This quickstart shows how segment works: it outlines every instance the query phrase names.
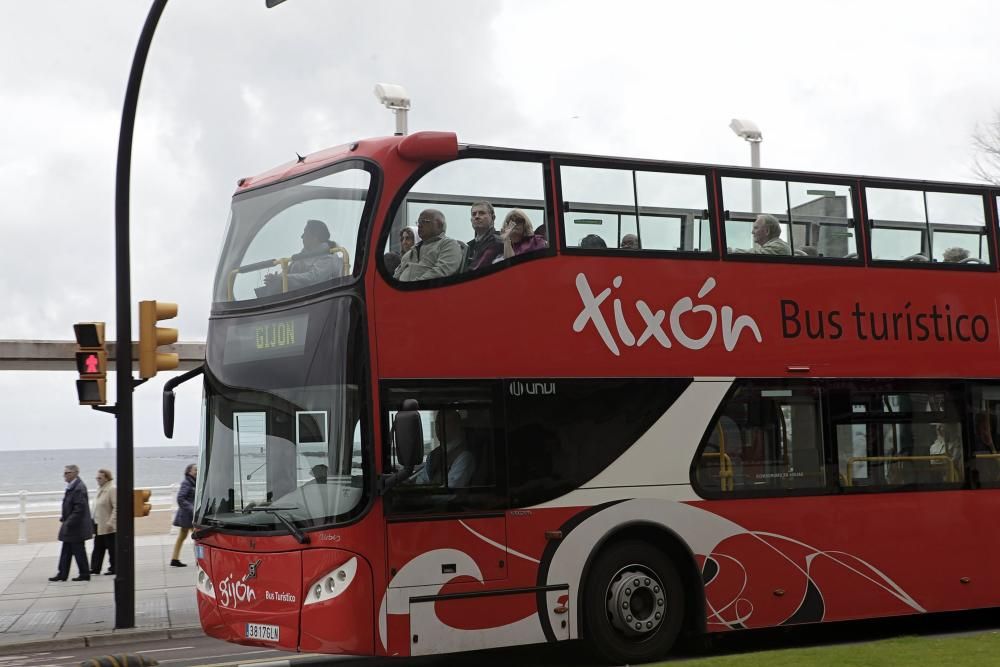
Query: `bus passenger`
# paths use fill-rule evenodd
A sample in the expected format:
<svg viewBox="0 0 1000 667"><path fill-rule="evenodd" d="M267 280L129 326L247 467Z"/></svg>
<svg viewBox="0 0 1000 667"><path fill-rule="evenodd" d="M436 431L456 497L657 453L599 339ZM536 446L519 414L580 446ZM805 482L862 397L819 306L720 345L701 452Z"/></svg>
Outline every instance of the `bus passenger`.
<svg viewBox="0 0 1000 667"><path fill-rule="evenodd" d="M392 276L401 263L401 254L391 251L384 254L383 260L386 270Z"/></svg>
<svg viewBox="0 0 1000 667"><path fill-rule="evenodd" d="M784 255L791 256L792 254L789 244L780 238L781 229L779 221L775 216L768 214L762 214L757 216L752 226L753 247L749 249L729 249L730 253L774 255Z"/></svg>
<svg viewBox="0 0 1000 667"><path fill-rule="evenodd" d="M633 234L626 234L621 238L620 245L620 249L641 249L641 244L637 235Z"/></svg>
<svg viewBox="0 0 1000 667"><path fill-rule="evenodd" d="M957 474L959 479L951 479L951 475L947 472L943 473L944 481L959 481L963 471L962 462L962 438L959 424L954 422L936 424L936 437L929 449L929 455L933 457L941 457L946 456L950 459L953 466L951 474ZM932 466L941 466L944 462L939 459L930 461Z"/></svg>
<svg viewBox="0 0 1000 667"><path fill-rule="evenodd" d="M596 234L588 234L581 239L580 246L581 248L594 249L606 249L607 245L603 238Z"/></svg>
<svg viewBox="0 0 1000 667"><path fill-rule="evenodd" d="M527 214L522 209L513 209L506 216L501 234L501 238L503 242L503 258L508 259L526 253L547 248L547 243L544 238L535 235L533 226Z"/></svg>
<svg viewBox="0 0 1000 667"><path fill-rule="evenodd" d="M343 258L328 251L337 245L330 240L330 233L326 223L317 219L311 219L306 222L301 238L302 242L302 251L292 256L288 268L287 282L289 290L299 289L340 276L343 272ZM266 294L259 292L258 297L281 292L281 273L269 273L264 276Z"/></svg>
<svg viewBox="0 0 1000 667"><path fill-rule="evenodd" d="M474 271L490 265L503 251L503 242L495 227L495 213L492 204L488 202L479 202L472 205L470 214L475 236L467 245L463 260L461 272Z"/></svg>
<svg viewBox="0 0 1000 667"><path fill-rule="evenodd" d="M969 258L971 253L967 249L959 247L951 247L943 251L943 261L947 263L960 263Z"/></svg>
<svg viewBox="0 0 1000 667"><path fill-rule="evenodd" d="M434 427L436 438L439 444L428 454L425 462L419 471L410 478L411 482L417 484L442 484L442 471L446 457L447 461L447 487L452 488L468 487L476 467L476 457L466 445L463 421L457 410L440 410L436 415Z"/></svg>
<svg viewBox="0 0 1000 667"><path fill-rule="evenodd" d="M414 231L412 227L406 226L401 229L399 233L400 248L399 253L400 256L405 255L415 244Z"/></svg>
<svg viewBox="0 0 1000 667"><path fill-rule="evenodd" d="M445 236L446 222L443 212L435 209L426 209L419 214L417 232L421 240L410 250L402 256L400 265L393 274L396 279L402 281L416 281L449 276L457 273L461 265L463 254L459 241Z"/></svg>

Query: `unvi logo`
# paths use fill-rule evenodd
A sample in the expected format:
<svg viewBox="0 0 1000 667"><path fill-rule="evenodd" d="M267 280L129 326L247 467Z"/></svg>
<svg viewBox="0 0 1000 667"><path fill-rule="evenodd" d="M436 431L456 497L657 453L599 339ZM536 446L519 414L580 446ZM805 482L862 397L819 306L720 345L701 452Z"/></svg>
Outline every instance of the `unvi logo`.
<svg viewBox="0 0 1000 667"><path fill-rule="evenodd" d="M555 395L556 391L556 387L555 382L531 382L511 381L509 387L509 391L512 396L519 397L525 395Z"/></svg>
<svg viewBox="0 0 1000 667"><path fill-rule="evenodd" d="M609 350L616 356L620 356L619 341L626 347L640 347L653 338L664 348L671 349L673 344L668 332L679 345L690 350L699 350L707 346L720 330L725 350L732 351L739 342L744 329L748 329L759 344L763 341L757 322L749 315L734 316L734 309L726 304L717 309L714 305L703 303L694 306L694 300L688 296L678 299L670 309L668 325L663 322L667 316L665 310L655 310L642 300L637 300L634 305L645 325L645 329L637 339L625 318L621 299L613 298L612 307L617 338L613 335L601 307L603 303L612 293L612 287L607 287L595 295L585 274L579 272L575 282L583 307L573 324L573 330L580 334L591 322ZM682 316L690 312L709 314L710 324L700 337L693 337L681 322ZM699 300L704 300L716 286L716 280L709 276L696 295ZM612 282L613 288L621 288L622 276L616 276Z"/></svg>

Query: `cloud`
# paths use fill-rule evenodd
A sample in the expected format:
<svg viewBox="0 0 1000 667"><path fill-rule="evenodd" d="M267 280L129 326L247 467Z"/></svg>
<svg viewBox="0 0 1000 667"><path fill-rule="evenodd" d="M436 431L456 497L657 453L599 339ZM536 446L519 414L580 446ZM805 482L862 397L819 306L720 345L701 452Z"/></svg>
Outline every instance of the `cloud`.
<svg viewBox="0 0 1000 667"><path fill-rule="evenodd" d="M753 118L764 130L763 161L766 166L952 180L970 179L970 132L1000 105L992 64L1000 61L1000 43L992 34L1000 16L996 4L967 1L910 3L904 12L895 3L815 2L702 3L545 1L332 2L296 0L267 11L258 0L169 3L150 52L136 127L132 186L132 297L178 301L181 339L197 340L206 334L214 269L236 180L330 145L392 132L393 118L371 95L375 81L401 82L413 97L410 128L454 130L466 142L687 161L746 164L747 148L726 127L733 116ZM0 222L6 250L0 276L6 307L0 315L0 338L68 338L73 320L105 319L114 333L114 176L119 117L130 61L148 5L122 0L93 3L51 0L0 4L0 56L11 65L1 70L0 178L6 194ZM72 411L72 383L60 374L31 376L30 385L3 376L7 390L29 385L39 396L68 395L70 418L53 426L67 443L104 440L105 427L91 411ZM28 399L2 409L18 443L30 440L36 426L23 420ZM142 438L157 444L158 409L143 398ZM197 407L193 393L186 418L194 424ZM142 391L158 396L153 382Z"/></svg>

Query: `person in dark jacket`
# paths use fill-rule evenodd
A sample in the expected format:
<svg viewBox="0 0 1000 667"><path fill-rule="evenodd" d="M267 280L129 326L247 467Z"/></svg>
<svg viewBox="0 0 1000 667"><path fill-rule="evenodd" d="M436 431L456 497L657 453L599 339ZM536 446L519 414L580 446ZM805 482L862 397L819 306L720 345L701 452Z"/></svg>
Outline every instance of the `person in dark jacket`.
<svg viewBox="0 0 1000 667"><path fill-rule="evenodd" d="M87 487L79 477L79 468L75 465L66 465L64 471L64 477L66 488L62 504L61 523L58 538L62 543L57 575L50 577L48 581L66 581L71 567L71 561L75 559L80 575L71 580L75 581L90 581L90 571L85 544L93 535L93 522L90 510Z"/></svg>
<svg viewBox="0 0 1000 667"><path fill-rule="evenodd" d="M174 567L186 567L186 564L180 561L180 552L193 524L193 505L195 494L197 472L197 464L191 464L186 467L184 479L181 483L177 496L178 509L173 520L173 525L180 528L175 544L170 565Z"/></svg>

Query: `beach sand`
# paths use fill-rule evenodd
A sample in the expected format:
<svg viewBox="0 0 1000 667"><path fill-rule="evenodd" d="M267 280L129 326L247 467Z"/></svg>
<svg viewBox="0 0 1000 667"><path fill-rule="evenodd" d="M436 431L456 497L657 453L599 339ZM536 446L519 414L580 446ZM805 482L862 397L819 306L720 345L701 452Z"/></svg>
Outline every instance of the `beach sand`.
<svg viewBox="0 0 1000 667"><path fill-rule="evenodd" d="M166 534L170 532L173 515L170 507L163 507L159 512L154 506L154 511L148 516L134 518L134 532L136 536L145 535ZM36 513L33 517L30 513L27 522L27 536L28 542L53 542L58 540L59 521L58 517L52 518L50 513L42 513L40 518ZM16 544L18 540L20 522L16 519L5 519L0 522L0 544ZM92 547L92 540L88 545L88 554Z"/></svg>

